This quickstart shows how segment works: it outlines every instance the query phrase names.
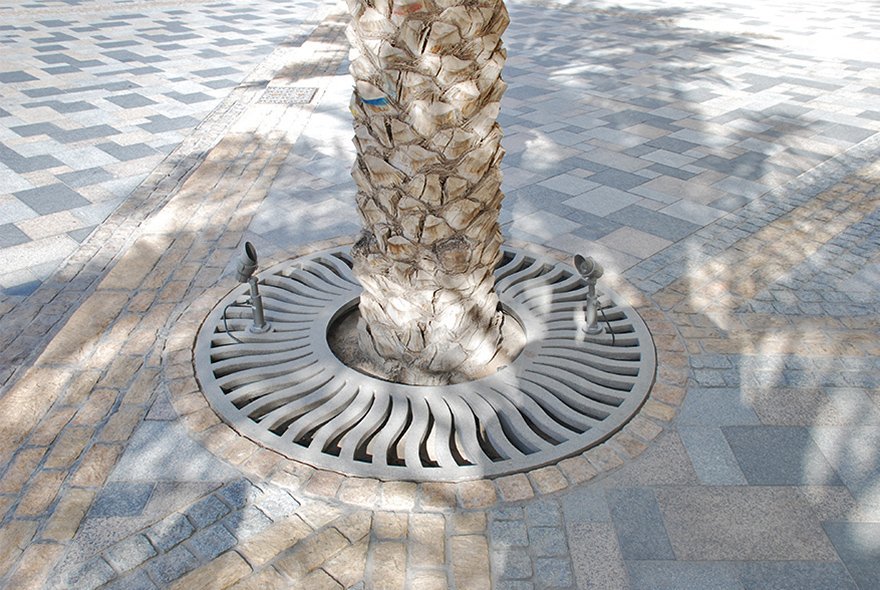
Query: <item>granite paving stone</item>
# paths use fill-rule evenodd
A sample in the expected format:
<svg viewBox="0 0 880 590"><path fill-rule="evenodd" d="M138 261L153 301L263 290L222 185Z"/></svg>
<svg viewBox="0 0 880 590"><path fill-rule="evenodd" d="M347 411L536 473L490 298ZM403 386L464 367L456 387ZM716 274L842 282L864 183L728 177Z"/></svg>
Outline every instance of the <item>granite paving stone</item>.
<svg viewBox="0 0 880 590"><path fill-rule="evenodd" d="M532 561L527 551L523 549L507 548L501 551L496 551L492 553L492 568L496 575L505 580L522 580L531 579L533 572Z"/></svg>
<svg viewBox="0 0 880 590"><path fill-rule="evenodd" d="M222 523L218 523L195 533L187 542L186 545L195 556L203 561L209 561L215 558L219 555L237 544L237 539L224 527Z"/></svg>
<svg viewBox="0 0 880 590"><path fill-rule="evenodd" d="M103 587L107 590L154 590L158 587L151 579L145 569L140 569L130 575L119 578Z"/></svg>
<svg viewBox="0 0 880 590"><path fill-rule="evenodd" d="M628 563L628 571L631 589L637 590L745 590L746 586L740 580L735 566L727 563L675 561L633 561Z"/></svg>
<svg viewBox="0 0 880 590"><path fill-rule="evenodd" d="M797 561L775 562L765 561L741 564L738 566L740 583L745 590L757 590L763 588L777 588L781 590L820 590L826 588L839 588L843 590L852 590L859 588L842 563L832 562L805 562Z"/></svg>
<svg viewBox="0 0 880 590"><path fill-rule="evenodd" d="M61 183L20 191L12 194L23 203L39 214L44 215L88 205L89 201L85 199L76 192Z"/></svg>
<svg viewBox="0 0 880 590"><path fill-rule="evenodd" d="M809 429L800 427L766 426L727 426L722 429L725 437L749 485L762 486L819 485L840 485L841 481L811 437Z"/></svg>
<svg viewBox="0 0 880 590"><path fill-rule="evenodd" d="M688 236L699 229L698 225L678 218L667 214L647 209L636 204L633 204L608 215L606 218L623 226L632 227L668 240L676 241Z"/></svg>
<svg viewBox="0 0 880 590"><path fill-rule="evenodd" d="M221 501L217 496L211 495L200 501L187 510L186 515L196 528L202 528L215 522L230 511L228 506Z"/></svg>
<svg viewBox="0 0 880 590"><path fill-rule="evenodd" d="M159 549L164 552L168 551L172 548L191 536L195 529L189 521L184 515L177 513L167 517L149 529L146 534L152 543Z"/></svg>
<svg viewBox="0 0 880 590"><path fill-rule="evenodd" d="M543 589L567 588L573 585L574 578L570 563L568 559L548 557L543 557L535 560L535 578L536 588Z"/></svg>
<svg viewBox="0 0 880 590"><path fill-rule="evenodd" d="M678 431L690 459L701 483L708 485L746 485L746 479L721 429L713 426L681 426Z"/></svg>
<svg viewBox="0 0 880 590"><path fill-rule="evenodd" d="M617 531L621 553L625 560L657 560L672 559L676 557L670 544L654 491L648 488L615 488L606 491L611 517Z"/></svg>
<svg viewBox="0 0 880 590"><path fill-rule="evenodd" d="M158 582L160 586L167 586L172 582L183 576L186 573L196 568L198 564L198 560L184 545L179 545L170 551L152 560L147 564L147 568L152 578Z"/></svg>
<svg viewBox="0 0 880 590"><path fill-rule="evenodd" d="M600 217L606 217L613 213L638 202L641 198L612 187L598 187L563 202L569 206Z"/></svg>
<svg viewBox="0 0 880 590"><path fill-rule="evenodd" d="M754 410L743 397L738 389L724 387L722 382L719 387L702 387L690 389L677 420L680 425L711 426L759 424L759 420Z"/></svg>
<svg viewBox="0 0 880 590"><path fill-rule="evenodd" d="M157 554L156 550L144 535L138 534L118 543L109 549L104 553L104 557L108 563L114 567L118 572L126 572L146 561Z"/></svg>
<svg viewBox="0 0 880 590"><path fill-rule="evenodd" d="M272 524L272 520L264 513L255 507L251 506L247 506L241 510L235 512L228 516L222 521L225 525L240 541L244 541L256 535L265 530Z"/></svg>
<svg viewBox="0 0 880 590"><path fill-rule="evenodd" d="M800 560L833 561L836 555L831 544L803 498L794 487L752 486L748 487L680 487L660 488L656 491L657 499L675 559L687 561L754 561L786 559ZM765 534L772 529L773 535Z"/></svg>
<svg viewBox="0 0 880 590"><path fill-rule="evenodd" d="M835 549L840 556L853 580L860 589L875 587L880 583L880 546L876 543L877 536L880 531L880 523L829 522L823 525L825 530Z"/></svg>
<svg viewBox="0 0 880 590"><path fill-rule="evenodd" d="M109 484L104 488L96 499L90 511L90 516L95 517L137 516L143 511L154 489L154 484L146 483L117 482Z"/></svg>

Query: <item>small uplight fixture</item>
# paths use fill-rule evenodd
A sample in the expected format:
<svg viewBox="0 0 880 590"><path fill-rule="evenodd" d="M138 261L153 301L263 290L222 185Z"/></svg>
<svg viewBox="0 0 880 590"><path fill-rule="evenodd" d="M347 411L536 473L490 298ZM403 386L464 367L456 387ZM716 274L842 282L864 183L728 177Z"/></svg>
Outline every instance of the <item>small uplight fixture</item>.
<svg viewBox="0 0 880 590"><path fill-rule="evenodd" d="M247 241L244 245L244 250L238 259L236 267L236 278L241 283L248 283L250 288L250 301L253 311L253 324L248 328L249 332L257 334L268 332L271 326L265 320L261 296L258 289L258 279L254 276L258 263L257 253L255 248L251 242Z"/></svg>
<svg viewBox="0 0 880 590"><path fill-rule="evenodd" d="M603 267L591 257L585 257L579 254L574 256L574 263L575 267L586 283L588 288L585 310L586 332L591 335L596 335L603 332L603 328L599 325L598 320L599 300L596 289L597 280L605 273Z"/></svg>

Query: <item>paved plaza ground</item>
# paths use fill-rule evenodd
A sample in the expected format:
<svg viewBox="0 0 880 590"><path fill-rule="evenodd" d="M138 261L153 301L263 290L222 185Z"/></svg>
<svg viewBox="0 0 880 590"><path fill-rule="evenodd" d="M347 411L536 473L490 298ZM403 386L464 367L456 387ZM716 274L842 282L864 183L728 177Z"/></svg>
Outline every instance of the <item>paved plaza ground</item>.
<svg viewBox="0 0 880 590"><path fill-rule="evenodd" d="M257 245L262 268L317 249L351 242L359 228L354 198L345 5L315 1L19 0L0 7L0 588L27 588L581 589L874 589L880 587L880 100L880 9L875 2L706 1L540 2L510 0L502 123L505 135L503 232L513 242L551 251L594 255L608 270L603 281L628 296L653 333L658 363L656 383L641 412L606 443L557 464L492 480L422 484L344 476L291 461L238 435L209 409L192 371L194 334L212 307L237 284L232 271L244 240Z"/></svg>

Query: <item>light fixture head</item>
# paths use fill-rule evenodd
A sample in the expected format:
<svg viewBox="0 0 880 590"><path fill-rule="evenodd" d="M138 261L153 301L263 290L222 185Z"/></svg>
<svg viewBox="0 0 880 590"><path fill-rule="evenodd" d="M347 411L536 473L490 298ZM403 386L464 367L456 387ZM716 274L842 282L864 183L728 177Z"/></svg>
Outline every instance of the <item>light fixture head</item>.
<svg viewBox="0 0 880 590"><path fill-rule="evenodd" d="M237 261L236 270L236 274L237 280L241 283L247 283L255 272L258 263L256 249L250 241L244 243L244 250Z"/></svg>
<svg viewBox="0 0 880 590"><path fill-rule="evenodd" d="M583 278L588 280L592 279L593 280L599 279L604 273L603 267L591 257L584 257L578 254L574 256L574 265Z"/></svg>

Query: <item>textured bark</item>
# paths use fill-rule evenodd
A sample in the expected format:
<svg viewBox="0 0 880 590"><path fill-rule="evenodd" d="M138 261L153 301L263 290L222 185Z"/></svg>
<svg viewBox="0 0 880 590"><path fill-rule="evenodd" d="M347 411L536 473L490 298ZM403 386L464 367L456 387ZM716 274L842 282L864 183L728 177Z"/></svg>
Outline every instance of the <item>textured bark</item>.
<svg viewBox="0 0 880 590"><path fill-rule="evenodd" d="M501 96L506 86L500 77L506 54L500 37L510 20L502 0L348 0L352 18L348 33L352 48L350 70L356 82L352 100L357 158L352 173L358 187L357 201L365 232L352 250L356 275L365 289L360 304L359 340L363 352L384 365L386 373L399 381L411 383L441 383L466 379L469 365L482 365L492 359L501 345L502 316L494 289L493 270L499 259L501 239L498 217L503 196L500 189L501 131L496 121Z"/></svg>

